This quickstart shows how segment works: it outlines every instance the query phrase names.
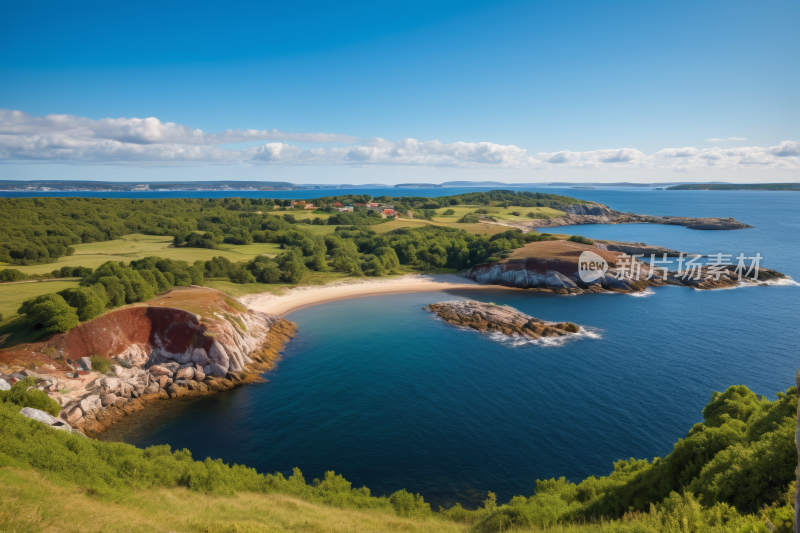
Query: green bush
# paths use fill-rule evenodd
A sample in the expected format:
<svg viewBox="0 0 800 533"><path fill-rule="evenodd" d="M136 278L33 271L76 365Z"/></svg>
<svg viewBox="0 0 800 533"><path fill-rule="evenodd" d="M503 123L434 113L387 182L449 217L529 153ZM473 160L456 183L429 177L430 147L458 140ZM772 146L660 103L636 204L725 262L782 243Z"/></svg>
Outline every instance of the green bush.
<svg viewBox="0 0 800 533"><path fill-rule="evenodd" d="M89 287L79 287L66 289L57 293L72 307L76 309L79 321L85 321L93 318L99 315L105 307L107 300L101 299L100 292Z"/></svg>
<svg viewBox="0 0 800 533"><path fill-rule="evenodd" d="M478 223L480 220L478 216L473 214L468 213L463 216L459 219L458 218L457 223Z"/></svg>
<svg viewBox="0 0 800 533"><path fill-rule="evenodd" d="M447 209L441 214L447 216L456 214L454 213L456 212L452 209Z"/></svg>
<svg viewBox="0 0 800 533"><path fill-rule="evenodd" d="M0 282L22 281L28 278L23 272L14 269L4 269L0 271Z"/></svg>
<svg viewBox="0 0 800 533"><path fill-rule="evenodd" d="M61 409L60 405L56 401L52 399L44 392L34 388L28 389L36 385L36 378L28 377L12 385L11 389L7 391L0 391L0 402L14 404L20 408L29 407L41 410L47 412L53 416L58 416Z"/></svg>
<svg viewBox="0 0 800 533"><path fill-rule="evenodd" d="M583 244L588 245L593 245L595 244L593 240L583 237L579 235L574 235L568 238L569 241Z"/></svg>
<svg viewBox="0 0 800 533"><path fill-rule="evenodd" d="M35 328L40 329L47 333L54 333L66 331L76 326L79 321L78 316L75 309L69 306L62 296L54 293L50 293L30 299L24 301L18 311L19 314L25 314L29 323Z"/></svg>
<svg viewBox="0 0 800 533"><path fill-rule="evenodd" d="M100 373L105 374L109 371L110 367L110 360L102 356L95 354L91 354L90 358L92 370Z"/></svg>

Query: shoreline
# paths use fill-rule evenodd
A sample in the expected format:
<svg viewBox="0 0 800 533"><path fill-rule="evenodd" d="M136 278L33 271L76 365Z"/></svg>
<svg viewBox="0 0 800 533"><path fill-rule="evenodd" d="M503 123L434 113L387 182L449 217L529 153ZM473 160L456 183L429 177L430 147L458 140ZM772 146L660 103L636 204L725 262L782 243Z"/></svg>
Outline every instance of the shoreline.
<svg viewBox="0 0 800 533"><path fill-rule="evenodd" d="M322 286L311 286L295 288L280 296L267 293L259 293L238 298L251 310L266 313L272 313L283 317L295 311L312 306L345 299L402 293L457 290L501 290L518 291L524 289L491 285L483 285L471 280L451 274L428 275L420 274L409 274L393 279L364 279L345 283L339 282Z"/></svg>

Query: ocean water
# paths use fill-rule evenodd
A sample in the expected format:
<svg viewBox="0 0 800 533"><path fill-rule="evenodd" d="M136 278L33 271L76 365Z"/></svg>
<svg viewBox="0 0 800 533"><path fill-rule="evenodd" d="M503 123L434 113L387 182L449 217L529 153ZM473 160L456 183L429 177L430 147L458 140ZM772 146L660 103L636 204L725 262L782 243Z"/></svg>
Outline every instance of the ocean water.
<svg viewBox="0 0 800 533"><path fill-rule="evenodd" d="M263 472L285 472L299 466L309 480L333 469L358 486L367 485L376 494L388 494L402 488L422 494L435 505L475 504L493 490L503 502L516 494L532 495L537 479L564 476L573 481L609 473L618 459L662 457L698 420L712 393L740 383L769 398L793 385L794 372L800 365L800 285L789 284L710 291L665 286L636 296L613 294L568 296L505 290L414 293L344 300L299 310L286 317L300 325L297 337L288 344L278 368L267 375L268 382L180 404L171 414L125 438L136 445L166 444L191 448L196 458L212 457L249 465ZM690 216L732 216L757 228L733 231L695 231L673 226L637 225L564 227L553 231L661 245L696 253L762 254L764 265L800 279L798 197L795 193L565 189L559 192L601 202L621 211ZM536 343L484 334L448 325L422 309L427 303L466 298L510 305L544 320L576 322L586 333L563 343Z"/></svg>

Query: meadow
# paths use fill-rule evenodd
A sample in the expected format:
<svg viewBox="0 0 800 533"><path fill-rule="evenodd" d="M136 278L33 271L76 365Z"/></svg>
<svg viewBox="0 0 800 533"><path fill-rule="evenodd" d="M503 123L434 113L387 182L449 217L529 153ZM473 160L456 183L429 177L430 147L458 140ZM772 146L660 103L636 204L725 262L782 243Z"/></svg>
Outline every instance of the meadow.
<svg viewBox="0 0 800 533"><path fill-rule="evenodd" d="M272 257L280 253L279 245L272 243L257 243L245 245L220 245L219 249L180 247L173 247L173 237L137 234L130 234L114 240L74 245L75 253L71 256L62 256L52 263L31 265L15 265L11 267L28 275L35 274L45 274L65 266L75 267L80 266L95 269L102 264L110 260L127 262L150 256L155 256L192 263L198 260L208 261L213 257L222 256L233 262L250 260L262 254Z"/></svg>
<svg viewBox="0 0 800 533"><path fill-rule="evenodd" d="M77 278L73 280L65 280L41 282L36 281L16 283L6 283L0 284L0 313L4 319L16 314L23 301L43 294L61 291L70 288L76 288L80 284Z"/></svg>

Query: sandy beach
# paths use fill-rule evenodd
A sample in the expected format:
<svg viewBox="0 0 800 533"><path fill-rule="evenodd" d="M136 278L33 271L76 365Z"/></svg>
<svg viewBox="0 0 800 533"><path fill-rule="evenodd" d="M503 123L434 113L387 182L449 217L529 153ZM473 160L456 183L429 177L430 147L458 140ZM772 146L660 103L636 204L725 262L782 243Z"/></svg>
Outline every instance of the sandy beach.
<svg viewBox="0 0 800 533"><path fill-rule="evenodd" d="M277 314L283 316L301 308L342 299L397 293L470 289L477 290L521 290L493 285L481 285L473 281L450 274L432 275L414 274L391 279L366 279L335 283L323 286L310 286L293 289L281 296L265 293L249 295L239 299L251 309L257 311Z"/></svg>

